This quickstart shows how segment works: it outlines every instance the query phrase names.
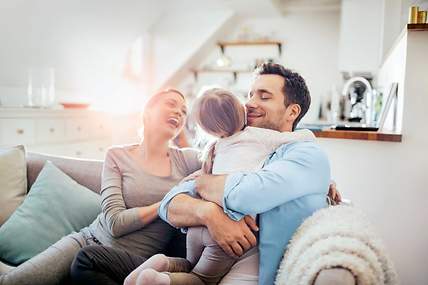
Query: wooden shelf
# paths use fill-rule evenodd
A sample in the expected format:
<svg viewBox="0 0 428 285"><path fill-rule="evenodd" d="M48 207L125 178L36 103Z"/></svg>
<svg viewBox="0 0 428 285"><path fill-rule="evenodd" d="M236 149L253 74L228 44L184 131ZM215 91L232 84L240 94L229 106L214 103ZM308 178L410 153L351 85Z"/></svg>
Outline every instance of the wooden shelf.
<svg viewBox="0 0 428 285"><path fill-rule="evenodd" d="M316 137L324 138L343 139L364 140L375 141L398 142L402 142L402 135L395 133L372 132L364 131L353 131L331 130L324 130L322 131L313 131Z"/></svg>
<svg viewBox="0 0 428 285"><path fill-rule="evenodd" d="M278 41L264 40L259 40L249 41L239 40L237 41L222 41L218 42L218 45L221 46L242 46L261 45L282 45L282 42Z"/></svg>
<svg viewBox="0 0 428 285"><path fill-rule="evenodd" d="M195 79L197 80L199 72L200 73L230 73L233 75L235 82L237 79L237 75L240 73L251 73L254 71L250 69L231 69L211 68L204 68L202 69L192 69L191 71L194 75Z"/></svg>
<svg viewBox="0 0 428 285"><path fill-rule="evenodd" d="M428 23L424 24L407 24L407 29L409 30L424 31L428 31Z"/></svg>
<svg viewBox="0 0 428 285"><path fill-rule="evenodd" d="M282 52L282 47L283 43L281 41L269 40L238 40L236 41L220 41L216 44L220 47L222 54L224 54L225 48L227 46L250 46L269 45L276 45L278 48L279 56L281 56Z"/></svg>

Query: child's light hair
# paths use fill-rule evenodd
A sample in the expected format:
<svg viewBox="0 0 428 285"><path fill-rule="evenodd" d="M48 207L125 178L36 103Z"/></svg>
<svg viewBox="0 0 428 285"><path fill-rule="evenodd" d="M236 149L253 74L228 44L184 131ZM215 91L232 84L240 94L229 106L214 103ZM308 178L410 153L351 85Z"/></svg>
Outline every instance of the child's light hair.
<svg viewBox="0 0 428 285"><path fill-rule="evenodd" d="M234 94L225 89L216 87L202 89L197 98L194 104L192 113L197 124L205 131L212 135L219 137L228 137L243 129L246 121L245 108ZM214 154L214 150L215 144L211 144L205 152L203 168L205 173L211 173L212 169L212 162Z"/></svg>
<svg viewBox="0 0 428 285"><path fill-rule="evenodd" d="M242 130L245 125L245 108L234 94L225 89L217 87L202 90L194 104L193 109L193 114L197 124L204 130L209 133L218 137L225 136L230 136L239 131Z"/></svg>

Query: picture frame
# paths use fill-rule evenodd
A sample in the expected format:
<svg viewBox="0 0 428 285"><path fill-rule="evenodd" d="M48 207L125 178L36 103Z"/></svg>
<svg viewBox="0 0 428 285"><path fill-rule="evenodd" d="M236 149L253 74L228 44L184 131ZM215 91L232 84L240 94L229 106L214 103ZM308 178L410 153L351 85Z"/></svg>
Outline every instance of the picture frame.
<svg viewBox="0 0 428 285"><path fill-rule="evenodd" d="M393 117L393 128L395 131L396 125L397 105L398 88L398 84L397 82L393 82L390 87L388 95L386 99L385 104L383 104L381 113L377 126L379 130L383 130L384 126L385 128L385 123L391 108L391 106L394 102Z"/></svg>

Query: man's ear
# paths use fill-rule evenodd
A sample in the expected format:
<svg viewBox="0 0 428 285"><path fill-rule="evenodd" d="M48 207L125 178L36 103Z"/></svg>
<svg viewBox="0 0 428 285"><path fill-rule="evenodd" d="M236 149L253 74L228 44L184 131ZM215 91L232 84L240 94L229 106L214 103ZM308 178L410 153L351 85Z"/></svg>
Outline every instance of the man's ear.
<svg viewBox="0 0 428 285"><path fill-rule="evenodd" d="M288 118L289 120L294 122L297 119L301 112L301 108L299 104L293 104L287 107Z"/></svg>

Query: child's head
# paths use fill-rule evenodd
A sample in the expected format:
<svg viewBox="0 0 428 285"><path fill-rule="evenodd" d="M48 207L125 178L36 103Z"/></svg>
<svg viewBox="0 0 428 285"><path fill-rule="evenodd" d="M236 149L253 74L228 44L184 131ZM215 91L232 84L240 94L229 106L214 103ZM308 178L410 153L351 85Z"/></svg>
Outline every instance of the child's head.
<svg viewBox="0 0 428 285"><path fill-rule="evenodd" d="M245 109L237 97L230 92L224 89L215 87L203 90L194 105L194 114L197 124L208 133L217 137L228 137L243 129L245 125Z"/></svg>

